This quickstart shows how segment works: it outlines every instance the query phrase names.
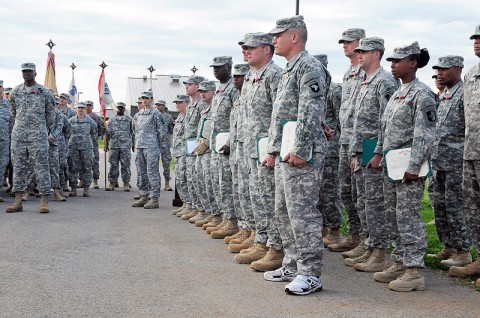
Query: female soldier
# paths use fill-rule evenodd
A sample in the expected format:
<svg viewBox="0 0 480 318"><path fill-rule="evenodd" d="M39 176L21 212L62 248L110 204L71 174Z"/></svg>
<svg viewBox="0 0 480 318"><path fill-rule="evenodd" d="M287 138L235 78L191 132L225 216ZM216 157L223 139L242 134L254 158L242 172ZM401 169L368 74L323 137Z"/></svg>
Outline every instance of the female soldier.
<svg viewBox="0 0 480 318"><path fill-rule="evenodd" d="M402 291L425 290L425 284L423 274L424 262L423 258L427 246L425 225L419 213L419 209L423 194L425 180L419 176L421 166L428 159L430 147L433 141L437 117L436 112L438 99L428 86L421 82L416 77L417 69L426 66L429 60L429 55L427 49L420 49L418 41L409 45L395 48L393 54L385 60L392 62L391 67L394 77L400 79L402 84L390 99L384 112L378 146L383 148L384 154L393 149L412 148L407 168L403 175L402 180L394 181L389 180L387 174L384 179L384 195L387 225L394 248L392 253L393 265L382 272L374 273L374 279L380 282L390 282L388 286L391 290ZM388 174L388 162L384 161Z"/></svg>

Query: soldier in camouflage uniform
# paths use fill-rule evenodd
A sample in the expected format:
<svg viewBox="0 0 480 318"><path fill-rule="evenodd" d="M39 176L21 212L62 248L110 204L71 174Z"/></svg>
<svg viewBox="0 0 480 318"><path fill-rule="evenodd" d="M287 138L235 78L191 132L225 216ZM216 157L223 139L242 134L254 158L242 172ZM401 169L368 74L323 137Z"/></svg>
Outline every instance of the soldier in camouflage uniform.
<svg viewBox="0 0 480 318"><path fill-rule="evenodd" d="M77 197L77 181L79 177L84 190L83 195L85 197L90 197L89 188L92 182L92 178L93 174L92 169L93 158L94 156L93 152L94 144L98 137L97 126L93 119L86 115L86 102L79 102L77 105L77 115L69 119L69 122L71 126L71 133L68 144L68 154L70 164L70 182L71 190L69 194L70 197Z"/></svg>
<svg viewBox="0 0 480 318"><path fill-rule="evenodd" d="M341 129L340 140L339 169L338 176L340 184L341 196L342 204L347 213L347 223L348 235L347 239L340 243L327 245L331 251L343 251L342 257L356 257L362 255L366 250L360 239L360 234L366 234L366 222L362 222L358 212L364 208L356 206L365 204L363 198L357 198L355 182L355 178L351 171L350 165L352 160L350 148L350 143L352 136L356 100L362 83L365 78L365 72L359 67L358 54L354 50L358 45L361 38L365 37L365 30L357 28L348 29L342 33L342 38L338 41L343 47L345 56L349 58L351 65L343 77L341 109L339 113Z"/></svg>
<svg viewBox="0 0 480 318"><path fill-rule="evenodd" d="M327 105L325 121L323 127L328 140L328 149L325 164L323 171L322 182L318 207L323 217L324 223L322 231L324 246L327 247L331 244L339 244L342 240L341 228L343 219L340 192L340 186L338 178L339 156L339 149L340 125L339 114L341 103L342 86L330 80L326 103ZM327 68L328 64L328 56L324 54L313 55Z"/></svg>
<svg viewBox="0 0 480 318"><path fill-rule="evenodd" d="M206 106L202 100L200 94L197 90L200 82L205 81L204 77L196 75L192 75L187 80L183 82L185 86L186 92L190 99L190 102L188 106L184 120L184 139L188 140L196 139L197 136L201 112ZM183 220L187 220L199 214L206 213L198 195L198 188L199 182L195 170L196 155L190 153L186 155L187 179L187 184L191 199L192 209L187 213L188 209L179 214Z"/></svg>
<svg viewBox="0 0 480 318"><path fill-rule="evenodd" d="M133 123L135 138L135 146L136 156L135 160L137 168L139 192L141 197L131 205L134 207L141 207L148 209L159 208L158 198L160 194L161 181L159 171L160 149L166 147L167 130L160 113L153 105L153 94L150 90L142 93L143 104L144 108L139 111L134 118Z"/></svg>
<svg viewBox="0 0 480 318"><path fill-rule="evenodd" d="M425 290L425 283L422 273L424 266L424 255L427 245L425 224L421 217L419 210L423 195L425 180L419 177L421 165L428 159L431 146L434 140L435 128L437 120L436 110L438 102L437 97L428 86L421 82L416 77L417 69L425 66L429 60L429 55L426 49L420 49L418 41L408 45L395 48L392 55L388 57L386 61L391 61L392 75L402 81L402 85L391 97L385 109L381 122L381 129L375 152L385 153L391 150L406 148L411 148L411 154L407 169L404 173L402 180L391 182L385 175L384 180L384 199L387 231L394 247L391 256L394 264L386 270L374 274L374 279L381 282L390 282L387 288L398 291ZM389 172L387 164L385 171Z"/></svg>
<svg viewBox="0 0 480 318"><path fill-rule="evenodd" d="M169 183L170 179L171 179L170 174L170 163L172 159L171 150L171 142L173 131L173 118L170 114L164 100L158 100L155 105L162 115L164 119L165 124L167 128L167 136L166 141L167 143L161 154L163 170L164 182L165 180L164 189L166 191L173 191Z"/></svg>
<svg viewBox="0 0 480 318"><path fill-rule="evenodd" d="M271 281L293 281L285 286L285 291L290 294L305 295L322 289L321 277L323 254L322 227L323 221L322 216L317 207L323 167L325 160L327 141L321 125L325 118L326 107L327 79L326 70L319 61L305 51L307 31L302 15L278 20L275 27L270 33L274 36L275 54L285 57L288 62L284 70L278 87L269 129L266 165L271 168L275 165L275 214L285 253L282 267L276 270L264 272L264 279ZM282 159L280 155L283 142L284 121L297 122L292 147L283 151Z"/></svg>
<svg viewBox="0 0 480 318"><path fill-rule="evenodd" d="M53 194L53 199L56 201L66 201L66 199L63 195L62 190L62 186L60 178L60 150L61 146L65 147L66 145L64 131L70 131L70 125L67 118L57 109L55 109L55 119L54 124L52 128L49 132L48 138L49 146L49 162L51 181L52 187L54 191ZM62 168L64 168L64 164L62 164Z"/></svg>
<svg viewBox="0 0 480 318"><path fill-rule="evenodd" d="M41 200L40 213L49 213L48 202L48 195L52 192L51 187L51 182L48 163L48 132L53 125L55 116L55 101L53 96L50 91L41 85L35 82L36 70L35 64L31 63L24 63L21 67L24 80L23 84L17 86L11 93L10 108L14 122L11 137L12 160L14 172L12 193L15 193L15 201L11 206L7 207L6 212L17 212L23 210L22 201L22 194L26 189L33 169L35 173Z"/></svg>
<svg viewBox="0 0 480 318"><path fill-rule="evenodd" d="M7 99L3 97L3 93L4 89L3 84L3 80L0 80L0 175L3 176L10 159L10 133L13 127L13 120L12 115L9 108L9 103ZM0 197L0 202L4 201L2 197Z"/></svg>
<svg viewBox="0 0 480 318"><path fill-rule="evenodd" d="M59 178L62 191L70 191L67 185L69 179L69 175L68 170L69 165L67 153L67 143L71 132L71 128L69 122L70 118L76 115L75 111L67 106L68 104L68 95L63 92L58 100L57 109L62 113L64 122L62 132L62 136L59 136L58 144L59 160Z"/></svg>
<svg viewBox="0 0 480 318"><path fill-rule="evenodd" d="M362 256L345 259L345 264L353 266L358 270L368 272L376 272L381 271L388 267L385 260L386 250L388 246L388 234L385 225L385 215L383 199L383 178L381 162L383 155L382 148L374 149L377 142L381 127L380 123L385 108L390 98L398 88L398 81L379 65L384 52L384 39L376 37L370 37L360 39L360 45L355 50L359 55L359 65L366 74L366 79L361 83L361 87L356 101L352 139L350 147L353 159L351 165L352 169L355 173L355 177L357 189L357 197L365 198L364 211L359 210L361 206L357 206L360 215L365 215L367 224L368 238L364 243L368 250ZM369 149L367 142L373 142Z"/></svg>
<svg viewBox="0 0 480 318"><path fill-rule="evenodd" d="M105 132L105 124L103 118L97 114L93 113L93 108L94 104L93 101L86 101L86 114L93 119L97 126L98 136L99 137L102 137ZM99 163L98 137L94 145L93 149L94 153L94 159L92 169L93 167L93 189L98 189L99 188L98 184L98 180L100 176Z"/></svg>
<svg viewBox="0 0 480 318"><path fill-rule="evenodd" d="M135 135L133 129L133 118L125 113L125 103L121 102L116 102L117 114L108 120L106 135L106 150L110 152L109 159L110 168L108 174L109 184L106 189L108 191L113 191L119 176L119 164L121 167L121 175L123 183L124 191L130 191L131 163L131 149L134 150L134 145Z"/></svg>
<svg viewBox="0 0 480 318"><path fill-rule="evenodd" d="M465 139L463 159L463 192L465 207L466 220L474 247L478 255L480 255L480 215L478 212L480 209L480 146L480 114L478 110L480 105L480 63L476 63L465 75L463 88L464 92L465 133ZM480 256L476 261L464 267L460 267L454 266L450 267L449 274L453 276L480 275ZM474 33L470 38L474 43L474 52L477 57L480 57L480 25L477 25ZM476 287L480 287L480 277L476 282Z"/></svg>
<svg viewBox="0 0 480 318"><path fill-rule="evenodd" d="M69 95L65 93L61 93L59 97L59 101L58 108L63 115L64 115L69 119L72 117L76 116L76 114L75 110L69 107L68 104L69 99Z"/></svg>

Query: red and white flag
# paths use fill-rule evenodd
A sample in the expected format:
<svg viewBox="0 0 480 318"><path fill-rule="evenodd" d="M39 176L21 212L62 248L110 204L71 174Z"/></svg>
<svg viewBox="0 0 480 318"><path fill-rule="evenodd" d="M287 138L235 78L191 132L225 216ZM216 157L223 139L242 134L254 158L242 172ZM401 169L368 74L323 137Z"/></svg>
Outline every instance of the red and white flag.
<svg viewBox="0 0 480 318"><path fill-rule="evenodd" d="M106 84L104 70L103 68L100 76L98 85L99 97L99 101L102 112L104 117L105 117L106 112L106 108L111 107L116 110L116 106L107 83Z"/></svg>

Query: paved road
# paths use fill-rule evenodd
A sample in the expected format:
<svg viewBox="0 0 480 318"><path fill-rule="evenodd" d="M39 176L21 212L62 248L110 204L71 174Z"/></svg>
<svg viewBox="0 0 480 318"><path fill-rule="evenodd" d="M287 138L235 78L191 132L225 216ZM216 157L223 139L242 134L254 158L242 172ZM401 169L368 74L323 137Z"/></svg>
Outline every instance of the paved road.
<svg viewBox="0 0 480 318"><path fill-rule="evenodd" d="M24 212L12 214L0 213L0 317L410 317L479 317L480 294L471 287L438 272L426 271L427 290L423 292L399 293L387 290L386 285L374 282L371 274L357 272L343 265L340 254L326 252L323 280L324 291L304 297L286 295L283 290L285 283L275 283L264 281L261 274L250 269L248 265L236 264L223 241L211 239L200 229L171 214L172 192L162 192L161 209L149 210L130 207L134 192L127 193L122 191L107 192L102 190L91 190L92 198L70 198L67 203L51 202L51 214L44 215L38 214L39 199L24 203ZM2 211L13 199L8 197L7 203L0 203Z"/></svg>

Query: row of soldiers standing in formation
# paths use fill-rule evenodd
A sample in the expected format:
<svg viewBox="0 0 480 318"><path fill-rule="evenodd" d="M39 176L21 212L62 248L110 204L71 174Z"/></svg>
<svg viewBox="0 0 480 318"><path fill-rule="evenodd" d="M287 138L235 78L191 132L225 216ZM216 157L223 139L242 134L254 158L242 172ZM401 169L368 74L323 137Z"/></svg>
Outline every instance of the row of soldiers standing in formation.
<svg viewBox="0 0 480 318"><path fill-rule="evenodd" d="M351 65L345 74L342 85L331 82L325 54L311 57L304 50L308 32L301 16L277 20L277 27L269 33L249 33L239 42L246 64L236 64L231 77L232 57L215 57L212 67L221 87L198 76L192 76L185 83L191 100L187 107L185 95L176 102L180 114L175 123L173 149L176 165L176 187L185 204L173 214L204 228L213 238L224 239L238 263L247 263L255 270L264 272L264 279L271 281L292 281L285 288L285 292L304 295L322 289L320 280L324 243L331 251L342 252L345 264L360 271L373 272L375 281L388 283L389 289L400 291L425 290L423 272L427 242L425 225L419 213L425 182L419 175L423 163L430 159L433 173L430 189L438 234L445 248L434 256L440 258L453 277L480 274L480 259L472 263L470 247L479 249L480 221L478 214L479 185L477 181L478 125L474 111L480 100L480 81L479 64L473 67L461 81L463 58L459 56L443 56L434 66L438 82L446 88L439 96L416 78L416 71L429 63L429 53L416 42L397 48L385 59L391 63L391 73L379 66L385 50L382 37L366 37L364 29L347 29L339 41ZM389 179L384 156L388 151L408 148L410 153L406 170L396 182ZM271 61L274 51L289 62L283 71ZM341 235L342 207L347 211L348 236L344 240ZM475 54L480 57L480 25L473 35ZM283 136L288 120L297 123L291 135ZM389 263L386 252L390 243L393 249ZM288 151L281 149L292 138ZM262 140L266 140L266 150L261 148Z"/></svg>

